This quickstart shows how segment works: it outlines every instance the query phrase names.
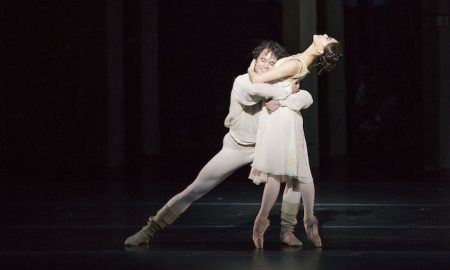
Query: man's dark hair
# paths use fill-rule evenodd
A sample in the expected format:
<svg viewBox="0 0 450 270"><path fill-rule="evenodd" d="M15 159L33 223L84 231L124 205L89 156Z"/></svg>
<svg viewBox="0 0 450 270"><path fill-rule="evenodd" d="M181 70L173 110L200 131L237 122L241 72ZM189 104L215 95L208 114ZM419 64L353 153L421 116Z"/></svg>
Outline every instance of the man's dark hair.
<svg viewBox="0 0 450 270"><path fill-rule="evenodd" d="M264 49L267 49L272 52L277 59L277 60L284 57L288 56L286 51L285 48L278 43L274 41L270 40L265 40L260 43L260 44L256 46L252 52L252 57L255 59L259 56Z"/></svg>

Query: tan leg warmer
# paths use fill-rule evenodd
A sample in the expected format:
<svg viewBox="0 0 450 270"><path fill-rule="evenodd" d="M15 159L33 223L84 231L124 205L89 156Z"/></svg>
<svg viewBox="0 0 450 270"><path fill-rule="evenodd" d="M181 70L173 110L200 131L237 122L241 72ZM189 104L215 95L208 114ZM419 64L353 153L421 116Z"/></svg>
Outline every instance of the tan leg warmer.
<svg viewBox="0 0 450 270"><path fill-rule="evenodd" d="M147 220L147 225L143 226L141 230L129 237L125 240L124 245L131 246L136 246L145 244L149 243L157 232L170 225L176 220L179 216L174 212L166 205L165 205L157 212L156 216L149 217L148 222Z"/></svg>
<svg viewBox="0 0 450 270"><path fill-rule="evenodd" d="M280 240L285 244L291 246L302 246L303 244L294 234L295 225L297 224L297 216L299 209L300 204L298 203L293 204L283 200L281 210L281 221Z"/></svg>

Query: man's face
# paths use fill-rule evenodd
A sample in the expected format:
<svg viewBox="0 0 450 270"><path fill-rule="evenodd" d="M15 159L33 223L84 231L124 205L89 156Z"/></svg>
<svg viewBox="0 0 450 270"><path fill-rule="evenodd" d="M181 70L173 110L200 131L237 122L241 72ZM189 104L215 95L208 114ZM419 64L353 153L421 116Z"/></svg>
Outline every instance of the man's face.
<svg viewBox="0 0 450 270"><path fill-rule="evenodd" d="M256 73L266 72L267 71L273 68L277 60L277 59L272 52L267 49L264 49L256 59L255 67L254 69Z"/></svg>

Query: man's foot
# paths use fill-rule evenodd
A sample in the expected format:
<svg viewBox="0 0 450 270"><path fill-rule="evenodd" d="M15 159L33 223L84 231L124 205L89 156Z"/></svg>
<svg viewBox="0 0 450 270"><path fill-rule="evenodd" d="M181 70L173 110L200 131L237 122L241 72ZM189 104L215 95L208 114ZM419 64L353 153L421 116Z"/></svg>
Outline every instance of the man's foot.
<svg viewBox="0 0 450 270"><path fill-rule="evenodd" d="M280 219L280 239L282 243L290 246L299 247L304 245L294 234L295 226L297 223L297 216L299 209L300 203L293 203L283 200L282 203Z"/></svg>
<svg viewBox="0 0 450 270"><path fill-rule="evenodd" d="M129 237L125 240L124 245L129 246L136 246L148 244L153 237L156 233L157 231L161 230L161 227L154 221L152 217L150 217L147 223L147 225L143 226L141 230Z"/></svg>
<svg viewBox="0 0 450 270"><path fill-rule="evenodd" d="M282 243L287 245L290 246L299 247L303 246L303 243L295 236L293 232L284 230L282 227L280 234L280 239Z"/></svg>

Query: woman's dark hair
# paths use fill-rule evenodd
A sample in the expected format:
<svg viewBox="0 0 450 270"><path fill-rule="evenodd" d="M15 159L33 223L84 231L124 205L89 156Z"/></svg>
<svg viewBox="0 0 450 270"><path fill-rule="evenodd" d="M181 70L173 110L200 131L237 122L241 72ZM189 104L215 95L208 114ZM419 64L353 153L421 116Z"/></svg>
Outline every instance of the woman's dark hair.
<svg viewBox="0 0 450 270"><path fill-rule="evenodd" d="M264 49L267 49L272 52L277 59L277 60L281 58L286 57L288 56L286 51L285 48L278 43L274 41L270 40L264 40L253 49L252 53L252 57L255 59L259 56Z"/></svg>
<svg viewBox="0 0 450 270"><path fill-rule="evenodd" d="M328 44L324 49L324 53L318 57L317 62L312 67L316 67L318 71L317 70L318 75L325 71L327 72L334 68L342 55L342 50L340 44L336 42L335 42Z"/></svg>

